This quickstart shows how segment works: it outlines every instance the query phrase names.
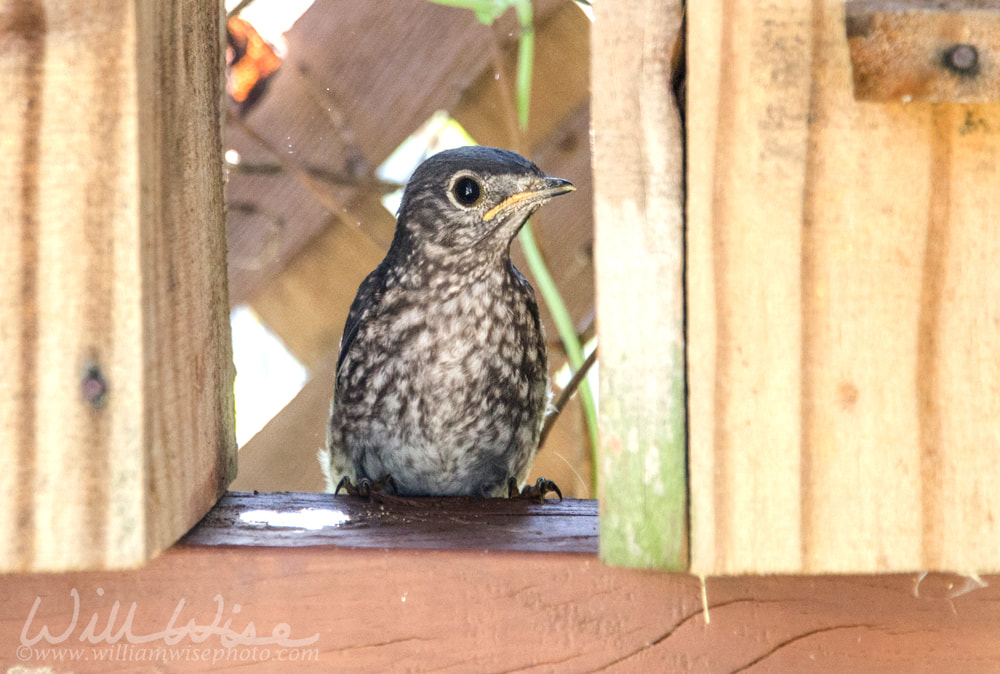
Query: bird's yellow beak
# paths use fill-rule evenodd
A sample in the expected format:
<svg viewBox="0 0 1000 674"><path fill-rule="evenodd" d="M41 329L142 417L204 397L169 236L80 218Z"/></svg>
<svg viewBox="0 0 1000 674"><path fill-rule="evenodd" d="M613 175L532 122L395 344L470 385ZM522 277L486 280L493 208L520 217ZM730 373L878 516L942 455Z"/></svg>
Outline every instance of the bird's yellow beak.
<svg viewBox="0 0 1000 674"><path fill-rule="evenodd" d="M486 212L483 216L483 220L488 222L499 214L525 202L532 203L544 202L556 196L577 190L575 186L567 180L556 178L545 178L539 188L513 194Z"/></svg>

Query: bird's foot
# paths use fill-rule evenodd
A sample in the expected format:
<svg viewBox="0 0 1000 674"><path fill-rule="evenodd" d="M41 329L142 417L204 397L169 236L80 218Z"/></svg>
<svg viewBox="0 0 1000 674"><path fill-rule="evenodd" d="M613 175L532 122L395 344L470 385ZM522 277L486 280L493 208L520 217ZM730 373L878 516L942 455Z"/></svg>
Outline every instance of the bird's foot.
<svg viewBox="0 0 1000 674"><path fill-rule="evenodd" d="M391 488L393 494L398 494L398 487L393 477L387 473L377 480L373 482L367 478L362 478L356 486L348 476L343 477L338 484L334 492L335 496L343 489L346 494L352 496L359 496L365 498L372 498L377 494L385 494L387 488Z"/></svg>
<svg viewBox="0 0 1000 674"><path fill-rule="evenodd" d="M512 477L508 479L508 497L511 499L526 499L544 503L546 499L546 494L555 493L558 497L560 503L563 499L561 492L556 483L541 476L533 485L526 485L519 490L516 478Z"/></svg>

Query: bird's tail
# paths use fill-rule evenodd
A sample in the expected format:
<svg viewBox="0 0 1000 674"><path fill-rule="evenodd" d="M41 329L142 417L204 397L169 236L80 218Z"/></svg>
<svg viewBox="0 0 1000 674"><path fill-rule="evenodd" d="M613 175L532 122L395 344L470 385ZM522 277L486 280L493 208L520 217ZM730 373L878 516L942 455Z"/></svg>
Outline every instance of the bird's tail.
<svg viewBox="0 0 1000 674"><path fill-rule="evenodd" d="M317 458L320 464L321 469L325 479L327 493L333 493L336 487L337 483L332 473L331 466L331 453L327 448L323 447L317 451Z"/></svg>

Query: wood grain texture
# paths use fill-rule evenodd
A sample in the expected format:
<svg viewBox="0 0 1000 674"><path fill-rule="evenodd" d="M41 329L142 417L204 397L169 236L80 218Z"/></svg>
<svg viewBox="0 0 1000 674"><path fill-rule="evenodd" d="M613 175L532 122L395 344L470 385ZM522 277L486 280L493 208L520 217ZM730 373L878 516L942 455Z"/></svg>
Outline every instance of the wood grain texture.
<svg viewBox="0 0 1000 674"><path fill-rule="evenodd" d="M906 102L913 101L942 102L1000 102L1000 2L989 0L974 2L894 2L883 0L855 0L845 4L845 28L849 43L855 96L858 100Z"/></svg>
<svg viewBox="0 0 1000 674"><path fill-rule="evenodd" d="M597 502L592 500L549 499L544 504L526 500L480 499L469 497L416 498L404 499L389 495L366 498L332 494L231 492L226 494L190 534L183 540L183 545L274 547L303 547L325 545L354 548L561 552L593 554L597 552Z"/></svg>
<svg viewBox="0 0 1000 674"><path fill-rule="evenodd" d="M588 543L589 552L499 551L508 540L499 512L463 511L464 499L440 499L423 511L420 530L430 531L444 549L424 550L404 530L390 538L379 534L379 511L355 500L376 521L368 545L357 546L362 527L345 535L280 526L218 526L215 518L231 509L224 505L182 542L139 571L0 576L0 658L5 664L47 668L51 672L429 672L433 671L686 672L992 672L999 662L1000 578L973 579L942 575L709 578L703 592L697 577L602 566ZM574 531L589 539L595 528L593 502L537 505L498 502L478 504L507 510L507 520L534 530L536 543L565 538ZM241 512L266 511L283 499L291 506L295 495L232 495Z"/></svg>
<svg viewBox="0 0 1000 674"><path fill-rule="evenodd" d="M920 569L992 571L1000 558L1000 467L996 463L1000 409L1000 290L994 270L1000 257L998 172L1000 164L1000 107L993 105L866 104L854 101L842 5L818 0L810 4L780 2L752 5L725 1L689 10L690 34L689 135L688 288L692 565L696 572L866 572Z"/></svg>
<svg viewBox="0 0 1000 674"><path fill-rule="evenodd" d="M5 204L0 249L0 351L6 355L0 378L0 455L5 468L0 479L0 570L55 570L136 566L174 542L209 509L235 472L232 400L232 371L226 296L223 181L220 162L221 14L217 7L195 3L115 2L99 5L24 1L6 4L0 11L0 133L0 199Z"/></svg>
<svg viewBox="0 0 1000 674"><path fill-rule="evenodd" d="M680 47L683 4L650 0L625 7L609 4L596 4L593 28L592 99L597 286L600 371L601 454L598 462L601 509L601 556L605 562L680 570L688 568L685 442L683 277L683 129L671 85L674 73L672 58Z"/></svg>

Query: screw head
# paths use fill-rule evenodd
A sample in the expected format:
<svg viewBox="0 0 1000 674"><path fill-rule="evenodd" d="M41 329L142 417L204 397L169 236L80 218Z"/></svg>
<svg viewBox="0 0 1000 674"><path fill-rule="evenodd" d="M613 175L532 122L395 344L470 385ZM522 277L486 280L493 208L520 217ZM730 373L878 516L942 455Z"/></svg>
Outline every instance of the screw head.
<svg viewBox="0 0 1000 674"><path fill-rule="evenodd" d="M946 50L943 55L943 65L950 70L960 75L973 76L978 73L978 51L974 45L961 43L954 45Z"/></svg>
<svg viewBox="0 0 1000 674"><path fill-rule="evenodd" d="M83 399L95 409L99 409L103 407L108 390L108 385L99 367L95 366L91 366L87 370L81 382L81 392Z"/></svg>

